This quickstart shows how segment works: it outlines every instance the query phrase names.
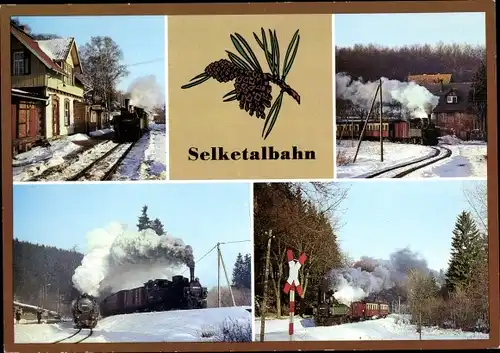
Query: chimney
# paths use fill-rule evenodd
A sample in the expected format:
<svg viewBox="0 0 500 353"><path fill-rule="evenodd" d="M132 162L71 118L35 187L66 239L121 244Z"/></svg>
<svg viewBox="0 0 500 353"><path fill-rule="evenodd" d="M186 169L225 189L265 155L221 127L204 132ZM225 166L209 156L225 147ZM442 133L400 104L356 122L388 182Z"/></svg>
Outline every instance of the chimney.
<svg viewBox="0 0 500 353"><path fill-rule="evenodd" d="M440 84L440 88L441 92L444 92L444 86L443 79L439 79Z"/></svg>
<svg viewBox="0 0 500 353"><path fill-rule="evenodd" d="M190 273L190 280L191 282L194 281L194 277L195 279L194 274L195 268L194 264L189 267Z"/></svg>

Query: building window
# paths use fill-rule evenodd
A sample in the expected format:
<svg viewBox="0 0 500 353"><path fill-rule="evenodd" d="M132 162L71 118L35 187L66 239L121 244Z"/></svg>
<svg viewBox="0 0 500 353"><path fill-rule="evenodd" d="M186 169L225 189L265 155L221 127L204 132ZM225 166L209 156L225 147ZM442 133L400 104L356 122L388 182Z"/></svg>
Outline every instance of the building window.
<svg viewBox="0 0 500 353"><path fill-rule="evenodd" d="M25 52L23 51L13 52L13 66L12 73L14 76L18 76L25 75L27 71L27 66L26 68L27 60L25 57Z"/></svg>
<svg viewBox="0 0 500 353"><path fill-rule="evenodd" d="M74 85L74 69L69 64L65 63L63 65L65 74L63 78L63 82L68 85Z"/></svg>
<svg viewBox="0 0 500 353"><path fill-rule="evenodd" d="M69 126L70 124L70 101L69 99L65 99L64 104L64 112L65 126Z"/></svg>
<svg viewBox="0 0 500 353"><path fill-rule="evenodd" d="M455 95L451 95L447 96L447 103L450 104L456 104L458 101L458 97Z"/></svg>

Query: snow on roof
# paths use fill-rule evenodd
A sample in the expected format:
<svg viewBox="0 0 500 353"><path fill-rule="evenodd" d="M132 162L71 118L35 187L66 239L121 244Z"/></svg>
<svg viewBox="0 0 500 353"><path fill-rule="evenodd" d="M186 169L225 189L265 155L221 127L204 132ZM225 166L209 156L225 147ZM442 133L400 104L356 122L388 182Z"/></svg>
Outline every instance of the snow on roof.
<svg viewBox="0 0 500 353"><path fill-rule="evenodd" d="M38 40L37 42L39 46L52 60L57 61L61 61L66 59L74 39L72 36L67 38L61 38L46 40Z"/></svg>

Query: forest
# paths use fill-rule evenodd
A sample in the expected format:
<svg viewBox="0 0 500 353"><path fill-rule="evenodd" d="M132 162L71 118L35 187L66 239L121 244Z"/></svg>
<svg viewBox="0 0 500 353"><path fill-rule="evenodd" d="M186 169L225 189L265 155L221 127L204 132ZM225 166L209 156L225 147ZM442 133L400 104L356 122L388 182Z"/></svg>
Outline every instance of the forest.
<svg viewBox="0 0 500 353"><path fill-rule="evenodd" d="M325 274L334 269L357 268L370 273L376 268L368 262L355 261L342 251L336 235L342 225L342 201L348 197L349 189L332 183L258 183L254 184L255 290L255 306L256 316L281 317L288 315L288 297L282 290L288 274L286 250L291 248L297 256L303 251L308 257L299 275L305 298L296 297L296 313L306 317L318 303L318 294L325 283ZM375 300L389 303L392 313L411 314L411 320L419 330L421 326L436 326L488 332L488 262L486 184L479 182L470 188L464 188L464 196L470 207L457 215L456 223L449 226L452 231L451 256L448 268L440 273L408 268L405 279L398 282L391 288L378 293L373 293L365 300ZM268 272L266 277L265 259L269 260Z"/></svg>
<svg viewBox="0 0 500 353"><path fill-rule="evenodd" d="M13 239L13 250L14 300L27 304L40 306L69 316L71 303L79 294L72 284L72 277L76 268L80 265L84 255L79 251L76 246L69 250L41 244L33 244L29 242ZM251 305L251 255L239 253L233 266L232 281L232 291L237 305ZM148 206L144 206L138 218L137 231L151 229L160 236L165 233L164 225L159 218L150 218L148 214ZM227 286L222 286L221 291L221 306L232 306L232 299ZM217 307L217 287L209 289L209 306Z"/></svg>
<svg viewBox="0 0 500 353"><path fill-rule="evenodd" d="M386 47L374 44L364 45L355 45L351 47L336 47L336 73L344 72L356 78L362 77L364 81L372 81L384 77L401 81L406 81L409 74L424 74L451 73L453 82L472 82L475 74L485 60L486 52L484 46L478 46L440 43L433 46L428 44L397 47Z"/></svg>

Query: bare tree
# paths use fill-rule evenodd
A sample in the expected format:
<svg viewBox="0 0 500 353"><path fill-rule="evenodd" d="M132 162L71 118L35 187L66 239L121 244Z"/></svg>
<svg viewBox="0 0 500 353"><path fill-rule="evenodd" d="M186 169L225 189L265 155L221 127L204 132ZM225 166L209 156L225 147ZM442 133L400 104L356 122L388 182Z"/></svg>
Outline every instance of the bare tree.
<svg viewBox="0 0 500 353"><path fill-rule="evenodd" d="M84 70L84 74L86 81L88 81L92 88L89 99L94 103L101 101L106 103L110 107L112 98L116 91L116 86L120 79L128 75L128 71L125 65L121 64L123 57L123 53L118 44L114 42L112 38L99 36L97 37L91 37L90 41L80 48L80 53Z"/></svg>
<svg viewBox="0 0 500 353"><path fill-rule="evenodd" d="M472 211L475 220L480 230L484 234L488 235L488 220L487 189L487 185L486 181L472 181L470 186L464 188L464 195Z"/></svg>

